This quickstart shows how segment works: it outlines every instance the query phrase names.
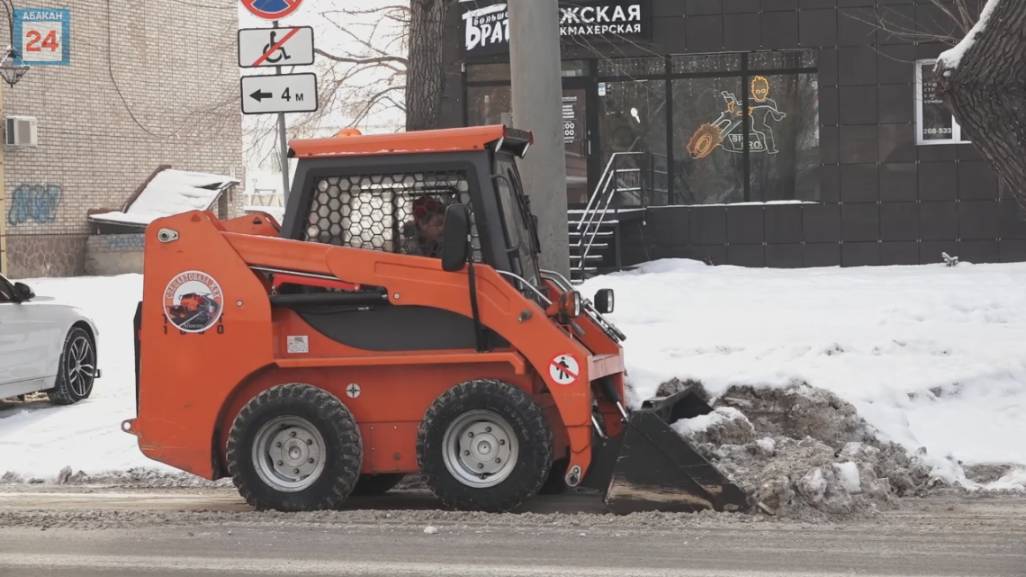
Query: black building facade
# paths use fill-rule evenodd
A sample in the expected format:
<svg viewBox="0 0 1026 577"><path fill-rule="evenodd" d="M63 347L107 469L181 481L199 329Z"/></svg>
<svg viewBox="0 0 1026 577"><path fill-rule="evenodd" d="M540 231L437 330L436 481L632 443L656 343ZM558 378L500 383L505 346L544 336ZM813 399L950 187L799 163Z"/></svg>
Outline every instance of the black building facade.
<svg viewBox="0 0 1026 577"><path fill-rule="evenodd" d="M779 267L939 263L942 251L973 262L1026 261L1026 224L1013 200L1001 192L995 175L939 101L932 72L934 60L948 46L933 37L960 35L943 13L927 0L563 0L560 4L563 69L563 113L570 208L582 208L613 169L635 170L643 184L616 201L635 228L621 231L617 253L624 264L662 257L696 258L719 264ZM489 0L467 0L450 10L446 41L447 71L444 123L449 126L511 122L506 3Z"/></svg>

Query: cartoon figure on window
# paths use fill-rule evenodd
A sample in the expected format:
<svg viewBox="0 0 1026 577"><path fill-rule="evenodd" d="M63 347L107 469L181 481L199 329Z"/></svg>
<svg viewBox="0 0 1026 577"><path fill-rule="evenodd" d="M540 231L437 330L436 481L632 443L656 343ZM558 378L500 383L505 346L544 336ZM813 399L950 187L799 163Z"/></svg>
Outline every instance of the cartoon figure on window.
<svg viewBox="0 0 1026 577"><path fill-rule="evenodd" d="M689 141L687 149L693 159L707 158L718 146L731 153L744 153L744 135L742 105L734 94L724 90L721 95L725 102L726 108L714 122L700 125ZM751 119L749 148L750 152L765 152L769 154L777 154L776 140L770 121L778 122L786 118L787 114L779 110L776 101L770 97L770 82L765 76L756 76L751 80L748 114Z"/></svg>

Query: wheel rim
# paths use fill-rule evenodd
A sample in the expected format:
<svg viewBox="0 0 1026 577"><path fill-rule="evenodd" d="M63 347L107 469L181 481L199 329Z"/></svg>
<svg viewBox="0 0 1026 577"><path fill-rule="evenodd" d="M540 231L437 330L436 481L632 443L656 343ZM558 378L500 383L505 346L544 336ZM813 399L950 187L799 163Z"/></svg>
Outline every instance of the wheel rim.
<svg viewBox="0 0 1026 577"><path fill-rule="evenodd" d="M260 428L255 438L252 449L252 458L259 477L266 484L276 490L284 492L296 492L304 490L316 482L325 467L326 447L323 436L315 426L304 418L296 416L280 416L269 421Z"/></svg>
<svg viewBox="0 0 1026 577"><path fill-rule="evenodd" d="M65 381L73 395L79 398L83 398L89 395L95 378L95 355L91 341L85 335L77 335L69 342L65 355Z"/></svg>
<svg viewBox="0 0 1026 577"><path fill-rule="evenodd" d="M514 430L506 419L494 412L486 410L476 410L465 413L451 423L446 430L442 446L444 463L450 474L464 485L477 488L485 488L497 485L509 477L517 463L519 442Z"/></svg>

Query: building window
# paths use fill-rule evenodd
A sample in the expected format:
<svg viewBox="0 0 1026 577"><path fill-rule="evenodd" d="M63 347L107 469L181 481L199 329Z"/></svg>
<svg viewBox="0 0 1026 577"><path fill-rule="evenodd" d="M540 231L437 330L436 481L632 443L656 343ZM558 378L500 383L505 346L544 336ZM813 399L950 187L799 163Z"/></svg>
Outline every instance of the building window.
<svg viewBox="0 0 1026 577"><path fill-rule="evenodd" d="M598 60L598 74L603 77L624 77L633 78L643 76L664 76L666 64L665 58L656 56L657 57L629 58L606 58Z"/></svg>
<svg viewBox="0 0 1026 577"><path fill-rule="evenodd" d="M739 99L742 89L742 77L681 78L672 82L674 149L676 160L674 164L674 195L677 203L685 204L731 203L745 201L743 140L733 138L744 134L741 118L737 113L742 105Z"/></svg>
<svg viewBox="0 0 1026 577"><path fill-rule="evenodd" d="M625 179L621 183L620 204L626 207L640 207L644 204L665 205L668 200L667 165L666 80L637 79L602 82L598 91L598 115L600 166L605 167L614 153L619 153L615 168L621 170L618 178ZM643 191L649 196L646 200L641 197Z"/></svg>
<svg viewBox="0 0 1026 577"><path fill-rule="evenodd" d="M587 65L580 61L564 62L563 116L568 176L568 201L572 204L586 203L614 154L618 153L615 169L634 175L635 182L625 184L622 202L622 206L793 201L816 201L820 200L818 86L815 50L722 53L598 59ZM486 64L467 66L466 119L468 125L509 122L512 106L506 66ZM584 72L590 68L594 73L575 78L567 70Z"/></svg>
<svg viewBox="0 0 1026 577"><path fill-rule="evenodd" d="M466 77L468 82L492 82L497 81L509 83L511 74L510 63L495 63L493 64L476 64L468 66L466 72Z"/></svg>
<svg viewBox="0 0 1026 577"><path fill-rule="evenodd" d="M938 78L935 73L936 59L916 60L915 89L916 137L917 145L956 144L969 142L962 139L961 128L950 111L946 107L938 92Z"/></svg>
<svg viewBox="0 0 1026 577"><path fill-rule="evenodd" d="M818 83L812 52L786 52L673 56L671 65L675 76L672 81L673 191L676 202L684 204L709 204L798 200L819 201L819 142Z"/></svg>
<svg viewBox="0 0 1026 577"><path fill-rule="evenodd" d="M467 124L470 126L500 124L512 125L512 97L510 85L467 86Z"/></svg>

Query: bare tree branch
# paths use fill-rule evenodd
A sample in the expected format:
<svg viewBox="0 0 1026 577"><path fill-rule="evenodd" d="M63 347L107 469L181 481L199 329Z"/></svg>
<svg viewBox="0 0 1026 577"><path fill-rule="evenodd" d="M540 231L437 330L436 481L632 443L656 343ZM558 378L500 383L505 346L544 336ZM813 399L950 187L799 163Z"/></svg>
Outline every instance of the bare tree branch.
<svg viewBox="0 0 1026 577"><path fill-rule="evenodd" d="M377 63L381 64L386 63L398 63L404 66L407 64L407 59L403 57L390 55L386 56L366 57L361 57L339 56L325 51L318 48L314 50L316 54L337 62L344 63L358 64Z"/></svg>

